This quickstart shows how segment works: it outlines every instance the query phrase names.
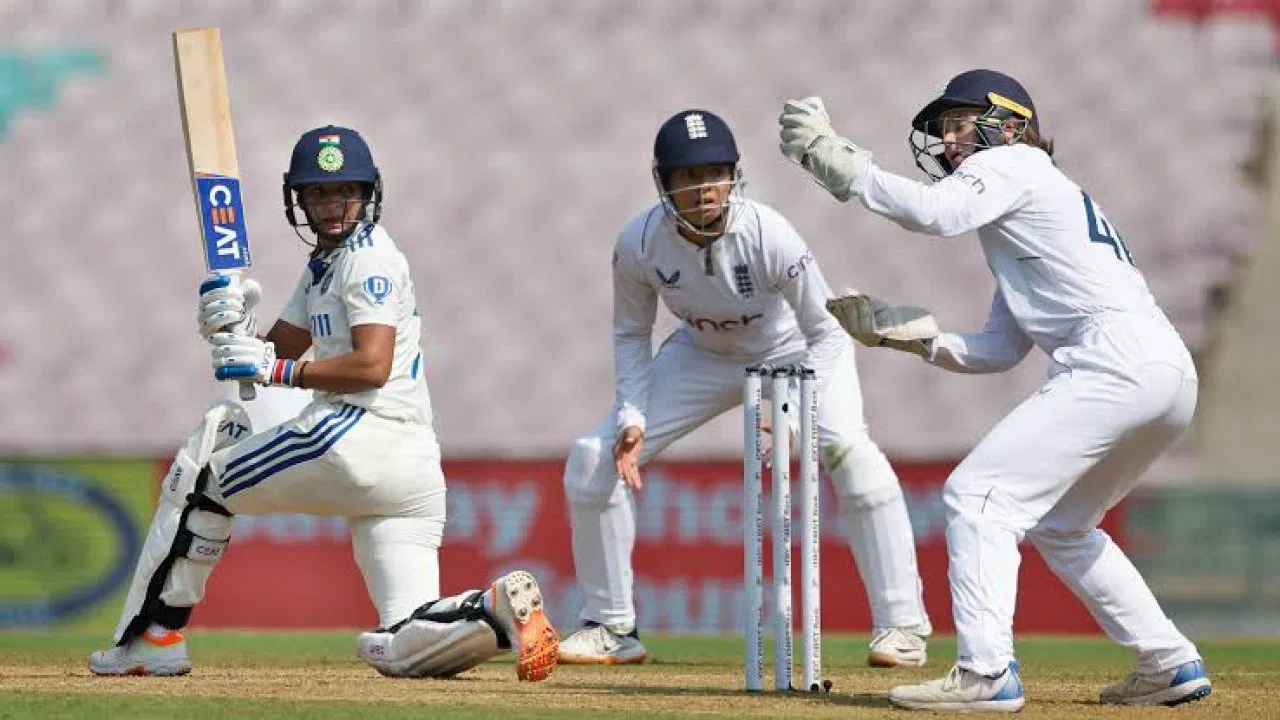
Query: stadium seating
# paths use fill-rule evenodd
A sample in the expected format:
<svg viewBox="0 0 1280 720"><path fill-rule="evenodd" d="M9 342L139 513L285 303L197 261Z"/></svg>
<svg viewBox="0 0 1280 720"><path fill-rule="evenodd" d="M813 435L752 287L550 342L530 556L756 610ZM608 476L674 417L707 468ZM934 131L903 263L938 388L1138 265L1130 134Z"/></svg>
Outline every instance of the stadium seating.
<svg viewBox="0 0 1280 720"><path fill-rule="evenodd" d="M982 324L993 284L972 238L938 241L910 235L854 206L839 206L777 154L775 120L783 98L823 94L839 130L870 148L883 166L917 177L906 143L908 119L959 70L988 65L1021 77L1038 102L1044 130L1058 141L1060 164L1105 206L1167 309L1192 344L1203 340L1207 290L1249 246L1261 202L1240 176L1273 48L1269 27L1238 18L1193 25L1156 18L1137 0L929 2L922 0L773 2L769 0L598 2L588 0L392 1L283 0L233 4L127 1L8 3L0 46L31 73L50 52L100 52L102 69L57 75L43 91L0 79L0 106L17 105L0 141L0 380L0 447L24 451L155 451L173 447L215 392L193 314L196 284L202 276L174 92L168 32L178 27L213 24L223 27L257 277L266 285L265 315L276 313L303 264L304 248L283 221L278 183L297 134L327 122L359 127L372 144L386 181L385 224L411 260L425 325L427 367L444 450L452 456L558 455L609 407L612 397L609 258L616 231L655 197L648 173L652 136L663 119L686 106L706 107L726 117L740 138L751 195L785 212L812 245L832 286L854 285L898 301L931 306L950 329L976 328ZM1000 377L955 377L894 353L860 351L863 387L873 434L897 457L949 457L962 452L1042 378L1043 358ZM742 445L736 414L672 448L678 456L734 455Z"/></svg>

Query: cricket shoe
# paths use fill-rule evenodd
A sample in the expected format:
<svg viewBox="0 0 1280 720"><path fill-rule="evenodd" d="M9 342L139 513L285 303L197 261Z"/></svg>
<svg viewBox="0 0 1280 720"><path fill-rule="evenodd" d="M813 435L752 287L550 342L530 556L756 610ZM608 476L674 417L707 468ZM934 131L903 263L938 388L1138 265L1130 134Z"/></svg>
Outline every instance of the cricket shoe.
<svg viewBox="0 0 1280 720"><path fill-rule="evenodd" d="M398 676L392 670L390 665L391 645L395 637L394 633L379 629L371 632L362 632L357 638L356 655L384 676L391 677Z"/></svg>
<svg viewBox="0 0 1280 720"><path fill-rule="evenodd" d="M89 657L89 668L97 676L172 676L188 674L194 666L187 654L184 635L175 629L161 634L155 634L149 630L141 636L124 645L116 646L106 650L93 652Z"/></svg>
<svg viewBox="0 0 1280 720"><path fill-rule="evenodd" d="M566 638L561 647L561 661L570 664L616 665L642 663L647 657L647 650L634 632L627 634L620 634L599 623L588 623L585 627Z"/></svg>
<svg viewBox="0 0 1280 720"><path fill-rule="evenodd" d="M946 677L920 684L895 687L889 691L889 701L897 707L914 710L969 712L980 711L1014 713L1022 709L1025 703L1023 687L1016 665L1012 663L1005 671L994 679L954 666Z"/></svg>
<svg viewBox="0 0 1280 720"><path fill-rule="evenodd" d="M1116 704L1150 706L1174 706L1202 699L1211 693L1211 684L1201 660L1195 660L1161 673L1147 674L1132 673L1124 680L1104 687L1100 694L1100 702L1104 704Z"/></svg>
<svg viewBox="0 0 1280 720"><path fill-rule="evenodd" d="M925 637L914 627L892 627L876 630L869 645L867 660L868 666L883 668L908 667L921 667L925 665L927 658L926 650L927 644Z"/></svg>
<svg viewBox="0 0 1280 720"><path fill-rule="evenodd" d="M485 604L494 620L505 630L513 648L518 654L516 665L518 679L525 681L540 681L552 674L560 659L559 638L554 628L545 615L543 597L536 579L526 571L514 571L496 580L486 593Z"/></svg>

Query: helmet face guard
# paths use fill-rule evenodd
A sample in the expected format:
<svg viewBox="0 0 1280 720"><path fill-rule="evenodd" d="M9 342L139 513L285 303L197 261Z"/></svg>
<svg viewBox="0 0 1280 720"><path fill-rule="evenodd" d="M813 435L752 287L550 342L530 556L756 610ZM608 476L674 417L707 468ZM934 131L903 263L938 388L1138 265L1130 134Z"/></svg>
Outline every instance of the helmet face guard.
<svg viewBox="0 0 1280 720"><path fill-rule="evenodd" d="M958 146L944 141L953 122L972 122L975 138L958 145L972 153L1006 144L1021 142L1028 129L1038 130L1038 119L1030 96L1022 85L1012 77L993 70L978 69L961 73L950 80L940 96L929 103L913 118L908 140L916 165L933 179L940 180L955 171L945 152ZM960 108L974 108L975 116L971 118L943 118L944 113Z"/></svg>
<svg viewBox="0 0 1280 720"><path fill-rule="evenodd" d="M954 169L946 156L949 143L944 140L952 123L973 122L975 141L951 144L970 148L971 153L1007 144L1015 144L1023 138L1029 126L1029 118L1010 108L993 102L987 109L971 118L943 118L939 116L919 123L913 127L909 137L909 142L917 167L936 181L952 173ZM1008 129L1013 129L1013 136L1006 139L1005 134Z"/></svg>
<svg viewBox="0 0 1280 720"><path fill-rule="evenodd" d="M302 204L300 195L302 188L311 183L291 184L287 172L282 188L285 213L288 224L293 228L312 227L312 219L307 212L306 207ZM364 222L375 224L380 220L383 195L381 179L377 176L373 183L361 182L364 193L362 201L363 206L362 211L356 218L356 225ZM302 214L302 221L299 223L298 214L299 209ZM324 182L334 182L329 179Z"/></svg>
<svg viewBox="0 0 1280 720"><path fill-rule="evenodd" d="M745 183L741 167L735 163L731 165L730 180L671 188L669 182L671 174L678 168L669 168L655 165L652 170L652 176L665 213L673 219L680 228L701 237L710 239L718 237L728 228L741 206L742 193ZM673 196L676 192L700 191L708 187L725 185L729 185L729 191L722 203L718 206L720 211L715 220L705 226L699 226L690 221L679 211ZM707 227L714 224L719 224L719 230L708 230Z"/></svg>

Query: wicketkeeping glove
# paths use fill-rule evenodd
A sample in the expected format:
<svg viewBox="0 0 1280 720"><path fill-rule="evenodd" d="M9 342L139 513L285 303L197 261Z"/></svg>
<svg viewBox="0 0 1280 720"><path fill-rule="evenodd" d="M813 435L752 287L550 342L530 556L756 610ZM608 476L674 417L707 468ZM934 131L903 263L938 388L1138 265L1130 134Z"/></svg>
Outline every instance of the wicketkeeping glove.
<svg viewBox="0 0 1280 720"><path fill-rule="evenodd" d="M249 380L265 386L278 385L296 386L298 381L297 364L292 360L280 360L276 358L273 343L250 337L228 332L212 334L209 339L213 346L211 352L215 378L220 381L231 380Z"/></svg>
<svg viewBox="0 0 1280 720"><path fill-rule="evenodd" d="M814 179L837 199L843 202L851 197L850 186L856 176L870 166L872 154L835 133L821 99L816 96L802 99L785 101L779 121L780 127L780 150L784 156L801 165Z"/></svg>
<svg viewBox="0 0 1280 720"><path fill-rule="evenodd" d="M910 306L892 306L877 298L852 290L846 290L846 294L827 300L827 307L843 328L855 339L864 345L872 347L886 347L927 357L931 351L931 343L940 333L936 320L926 309Z"/></svg>
<svg viewBox="0 0 1280 720"><path fill-rule="evenodd" d="M219 332L228 332L251 337L257 335L258 321L254 309L261 297L261 286L257 281L243 277L238 274L224 274L214 273L204 280L200 287L200 300L198 312L198 321L201 335L209 340L212 335Z"/></svg>

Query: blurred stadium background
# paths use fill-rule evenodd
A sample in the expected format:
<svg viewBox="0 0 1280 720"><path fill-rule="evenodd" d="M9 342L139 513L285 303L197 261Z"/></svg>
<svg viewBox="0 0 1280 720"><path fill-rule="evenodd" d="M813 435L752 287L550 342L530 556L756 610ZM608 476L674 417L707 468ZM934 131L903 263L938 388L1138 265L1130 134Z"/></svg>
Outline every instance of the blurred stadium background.
<svg viewBox="0 0 1280 720"><path fill-rule="evenodd" d="M1161 302L1197 353L1204 382L1196 431L1106 523L1137 558L1169 609L1192 633L1256 635L1280 629L1280 457L1272 311L1280 294L1273 111L1278 3L1267 0L805 0L476 0L242 0L0 0L0 603L0 626L110 627L150 512L156 478L203 408L224 390L213 384L191 312L201 268L174 91L169 31L183 26L222 26L254 257L269 321L303 267L304 249L282 220L279 181L298 133L327 122L358 127L371 143L387 184L384 223L410 257L427 331L424 350L450 486L450 520L442 562L445 589L478 585L506 567L529 566L549 585L557 621L573 623L576 606L559 468L570 442L605 412L612 398L609 253L617 230L655 197L648 172L653 134L662 120L684 107L710 108L731 122L744 153L750 194L784 211L815 249L830 282L933 308L947 327L964 330L982 323L993 285L975 243L914 237L859 209L835 205L776 153L776 117L783 98L823 94L840 130L873 150L884 167L915 175L906 145L908 118L957 71L994 66L1022 79L1036 99L1063 168L1104 202ZM741 610L740 416L733 412L678 444L650 473L640 507L637 572L643 630L735 631ZM888 353L860 352L861 373L872 432L896 461L908 492L934 623L950 628L939 487L951 465L1044 376L1043 357L999 377L957 377ZM242 516L196 624L241 627L353 627L373 624L340 518ZM1095 632L1091 619L1031 552L1024 565L1020 631ZM869 618L826 487L825 619L829 629L866 630ZM271 584L287 584L310 600L272 596Z"/></svg>

